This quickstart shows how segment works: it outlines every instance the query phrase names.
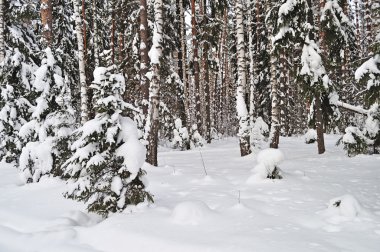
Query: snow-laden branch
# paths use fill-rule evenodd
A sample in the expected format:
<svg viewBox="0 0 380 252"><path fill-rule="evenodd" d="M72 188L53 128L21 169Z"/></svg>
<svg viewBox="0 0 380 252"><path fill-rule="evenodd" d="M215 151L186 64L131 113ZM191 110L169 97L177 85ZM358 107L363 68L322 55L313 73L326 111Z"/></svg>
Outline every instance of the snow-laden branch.
<svg viewBox="0 0 380 252"><path fill-rule="evenodd" d="M339 98L338 94L335 92L334 92L330 94L329 99L330 104L333 105L344 108L353 112L359 113L364 115L368 115L369 111L369 110L364 109L361 107L356 106L340 101Z"/></svg>

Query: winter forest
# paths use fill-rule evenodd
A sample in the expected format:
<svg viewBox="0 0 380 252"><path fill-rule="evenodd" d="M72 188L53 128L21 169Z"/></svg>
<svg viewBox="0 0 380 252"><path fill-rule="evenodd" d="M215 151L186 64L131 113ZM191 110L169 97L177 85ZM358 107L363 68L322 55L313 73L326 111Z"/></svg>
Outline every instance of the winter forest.
<svg viewBox="0 0 380 252"><path fill-rule="evenodd" d="M380 0L87 0L0 0L0 252L55 251L91 252L146 251L247 251L292 252L317 251L378 252L380 244Z"/></svg>

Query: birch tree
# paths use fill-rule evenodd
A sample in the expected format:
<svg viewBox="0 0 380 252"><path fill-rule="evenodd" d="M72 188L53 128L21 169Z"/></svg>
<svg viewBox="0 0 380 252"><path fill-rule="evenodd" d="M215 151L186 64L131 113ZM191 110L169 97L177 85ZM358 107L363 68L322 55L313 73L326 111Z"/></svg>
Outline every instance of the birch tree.
<svg viewBox="0 0 380 252"><path fill-rule="evenodd" d="M82 19L80 13L80 5L79 0L73 0L75 17L75 24L78 47L78 51L79 73L80 84L81 102L81 123L84 124L88 119L88 101L87 90L86 79L85 66L84 45L83 34L82 30L83 24Z"/></svg>
<svg viewBox="0 0 380 252"><path fill-rule="evenodd" d="M148 132L147 161L149 164L156 166L158 165L157 158L158 136L159 124L159 106L160 101L159 97L160 93L160 59L162 55L162 43L163 29L162 4L163 6L162 0L154 0L154 18L155 22L154 24L153 43L152 47L149 52L151 67L149 75L151 76L150 82L149 97L149 113L146 127L147 127L146 131Z"/></svg>
<svg viewBox="0 0 380 252"><path fill-rule="evenodd" d="M244 33L243 6L241 0L235 0L236 26L236 34L237 56L238 77L237 82L236 104L237 108L237 114L239 122L239 131L238 133L240 145L240 150L241 156L245 156L251 153L250 145L249 124L249 117L247 108L245 100L246 76L246 69L245 48Z"/></svg>

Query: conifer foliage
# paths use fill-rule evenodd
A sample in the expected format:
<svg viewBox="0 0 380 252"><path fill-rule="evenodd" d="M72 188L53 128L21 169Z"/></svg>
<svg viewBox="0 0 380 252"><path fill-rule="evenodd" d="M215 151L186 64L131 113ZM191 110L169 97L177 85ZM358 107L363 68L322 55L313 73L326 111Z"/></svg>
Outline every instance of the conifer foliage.
<svg viewBox="0 0 380 252"><path fill-rule="evenodd" d="M111 70L100 66L94 70L94 81L91 87L94 93L95 118L87 122L75 132L75 141L72 146L73 154L64 165L65 169L65 176L69 178L69 188L66 197L86 202L90 211L98 213L105 217L114 212L121 211L131 204L136 204L146 201L152 201L152 197L146 190L142 179L145 173L141 168L145 159L146 150L138 139L136 126L132 120L121 115L127 104L120 98L125 90L125 81L123 76L119 74L112 74Z"/></svg>

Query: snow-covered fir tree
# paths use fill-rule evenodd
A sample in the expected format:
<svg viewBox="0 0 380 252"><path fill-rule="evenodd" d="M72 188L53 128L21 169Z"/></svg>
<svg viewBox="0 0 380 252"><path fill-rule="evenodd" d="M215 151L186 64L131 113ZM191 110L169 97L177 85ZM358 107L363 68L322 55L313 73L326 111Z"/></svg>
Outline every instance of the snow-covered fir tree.
<svg viewBox="0 0 380 252"><path fill-rule="evenodd" d="M136 124L131 119L122 116L122 111L129 106L120 98L125 90L125 81L123 76L119 74L112 74L110 69L99 67L94 70L94 81L91 87L94 93L94 100L95 118L87 122L75 132L76 141L72 145L73 154L64 165L65 175L69 178L66 197L86 202L88 210L99 214L105 217L112 213L124 210L128 205L140 203L146 201L152 201L152 196L145 189L143 178L146 172L141 169L144 162L146 152L145 148L138 139Z"/></svg>
<svg viewBox="0 0 380 252"><path fill-rule="evenodd" d="M22 148L22 144L19 138L18 133L22 125L28 121L31 115L30 110L32 108L35 97L31 87L34 79L34 72L39 61L36 55L39 50L33 28L37 18L36 6L35 2L26 0L18 1L10 0L12 1L4 1L3 10L3 31L4 47L1 49L4 54L4 58L0 65L0 86L1 90L0 109L0 158L8 162L13 162L17 163Z"/></svg>
<svg viewBox="0 0 380 252"><path fill-rule="evenodd" d="M69 93L69 85L62 76L62 71L58 63L61 59L59 53L55 52L55 56L51 49L47 48L43 53L41 65L34 73L35 77L33 84L33 89L38 95L35 106L30 120L21 127L19 134L25 146L23 147L19 162L22 175L25 182L38 182L41 176L51 174L55 176L62 175L61 166L70 154L70 147L69 138L74 126L74 111L71 106Z"/></svg>

